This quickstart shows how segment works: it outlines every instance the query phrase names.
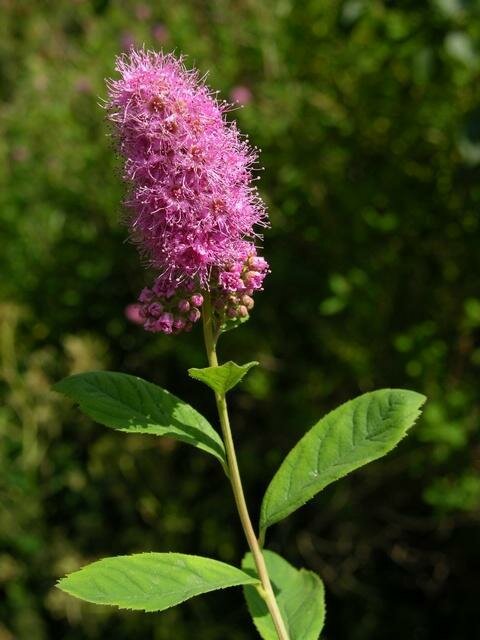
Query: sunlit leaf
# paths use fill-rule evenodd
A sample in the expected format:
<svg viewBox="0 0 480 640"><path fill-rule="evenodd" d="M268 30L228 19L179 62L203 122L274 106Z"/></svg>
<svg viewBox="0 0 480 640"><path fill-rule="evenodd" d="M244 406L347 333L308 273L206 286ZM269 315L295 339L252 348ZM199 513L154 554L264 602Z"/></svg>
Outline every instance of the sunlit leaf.
<svg viewBox="0 0 480 640"><path fill-rule="evenodd" d="M260 525L262 532L269 526L287 516L314 496L326 486L356 469L386 454L401 440L420 414L419 410L427 398L413 391L394 389L384 389L365 394L340 406L322 419L305 435L286 457L267 489L262 505Z"/></svg>
<svg viewBox="0 0 480 640"><path fill-rule="evenodd" d="M132 433L141 433L161 436L166 435L197 447L213 455L224 464L225 456L223 443L219 435L204 417L190 406L165 390L140 378L122 373L101 371L73 375L55 384L54 389L64 394L79 404L82 411L97 422L117 430Z"/></svg>
<svg viewBox="0 0 480 640"><path fill-rule="evenodd" d="M268 571L280 610L291 640L317 640L323 627L325 616L324 589L322 581L317 574L304 569L298 570L277 554L267 550L264 555ZM244 586L244 592L249 610L259 633L264 640L278 640L278 636L264 600L254 586ZM242 569L256 576L252 554L248 553L242 563Z"/></svg>
<svg viewBox="0 0 480 640"><path fill-rule="evenodd" d="M243 365L239 365L231 361L216 367L209 367L200 369L191 367L188 371L190 376L206 384L216 392L220 394L224 394L230 390L239 383L251 368L259 364L256 360Z"/></svg>
<svg viewBox="0 0 480 640"><path fill-rule="evenodd" d="M252 584L259 581L237 568L213 559L176 553L144 553L135 555L106 558L86 566L60 580L57 585L60 589L73 596L92 603L115 606L126 609L142 610L148 612L161 611L180 603L194 596L215 590L238 585Z"/></svg>

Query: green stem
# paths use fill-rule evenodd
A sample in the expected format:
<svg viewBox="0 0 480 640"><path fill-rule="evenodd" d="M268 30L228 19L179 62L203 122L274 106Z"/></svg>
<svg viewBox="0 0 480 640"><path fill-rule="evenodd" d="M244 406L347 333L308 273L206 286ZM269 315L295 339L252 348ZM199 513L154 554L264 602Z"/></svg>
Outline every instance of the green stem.
<svg viewBox="0 0 480 640"><path fill-rule="evenodd" d="M273 621L279 640L289 640L289 636L275 597L268 573L264 557L251 522L246 502L242 484L231 430L225 394L214 393L225 446L230 480L237 509L247 542L252 553L261 583L260 594L264 599ZM203 307L203 326L205 346L210 367L218 367L218 360L216 352L216 343L211 304L209 293L205 291Z"/></svg>

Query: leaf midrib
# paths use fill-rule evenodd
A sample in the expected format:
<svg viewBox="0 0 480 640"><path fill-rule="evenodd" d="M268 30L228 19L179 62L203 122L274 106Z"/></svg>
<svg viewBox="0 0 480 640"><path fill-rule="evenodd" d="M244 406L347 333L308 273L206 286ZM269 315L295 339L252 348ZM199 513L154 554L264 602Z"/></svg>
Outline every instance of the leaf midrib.
<svg viewBox="0 0 480 640"><path fill-rule="evenodd" d="M132 409L132 406L126 403L118 397L112 395L103 388L99 391L97 387L92 382L86 381L84 385L93 388L94 392L89 391L92 395L103 396L115 402L129 411L133 411L136 417L137 416L148 420L149 418L148 414L142 413L136 408ZM148 388L149 400L154 406L154 410L158 409L155 402L152 397L150 388ZM81 406L85 406L84 402L82 400L78 401ZM166 394L170 395L167 391L161 390ZM157 421L156 426L162 426ZM197 426L195 425L188 425L191 426ZM194 411L193 407L191 411ZM147 381L147 385L149 384Z"/></svg>
<svg viewBox="0 0 480 640"><path fill-rule="evenodd" d="M293 473L289 473L288 480L289 484L286 493L287 499L296 506L300 499L300 504L307 502L308 498L304 500L300 498L304 491L310 489L312 486L323 483L316 478L306 484L302 484L302 491L291 492L291 487L293 480ZM364 441L376 442L381 450L381 442L375 441L378 436L389 430L389 426L377 432L373 435L367 431L360 444L351 445L349 453L354 449L359 449L364 447ZM317 457L316 472L320 474L326 479L326 474L319 469L319 465L320 451L324 441L328 436L331 430L335 425L335 421L330 421L317 447L318 451ZM380 419L381 423L391 419L398 406L402 406L401 402L393 402L393 398L389 395L387 410L384 415L380 415ZM289 510L291 505L284 507L269 514L268 520L262 527L266 528L270 522L278 516ZM345 462L340 462L336 461L327 467L331 469L351 464L355 461ZM365 411L366 416L373 403L370 399ZM352 425L356 424L353 418L355 412L360 408L356 407L351 415ZM369 461L377 458L369 457ZM272 501L267 500L267 505ZM354 430L352 428L352 439ZM389 451L388 446L383 443ZM413 413L418 414L418 410ZM328 414L324 419L328 419ZM367 426L369 421L365 421Z"/></svg>

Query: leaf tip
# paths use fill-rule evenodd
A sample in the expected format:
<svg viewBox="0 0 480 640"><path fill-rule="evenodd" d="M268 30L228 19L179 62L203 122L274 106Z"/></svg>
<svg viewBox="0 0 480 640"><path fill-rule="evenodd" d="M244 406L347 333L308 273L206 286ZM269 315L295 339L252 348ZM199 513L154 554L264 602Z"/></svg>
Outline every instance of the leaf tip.
<svg viewBox="0 0 480 640"><path fill-rule="evenodd" d="M400 392L408 396L412 401L417 402L420 406L424 404L426 402L427 398L424 394L420 393L420 392L409 389L394 389L391 391L395 391Z"/></svg>
<svg viewBox="0 0 480 640"><path fill-rule="evenodd" d="M412 390L402 389L399 390L408 402L408 404L416 413L417 418L421 415L423 405L427 402L427 397L423 394Z"/></svg>
<svg viewBox="0 0 480 640"><path fill-rule="evenodd" d="M71 576L77 572L73 572L68 574L63 577L58 579L54 586L63 592L76 597L76 593L72 590L71 585Z"/></svg>

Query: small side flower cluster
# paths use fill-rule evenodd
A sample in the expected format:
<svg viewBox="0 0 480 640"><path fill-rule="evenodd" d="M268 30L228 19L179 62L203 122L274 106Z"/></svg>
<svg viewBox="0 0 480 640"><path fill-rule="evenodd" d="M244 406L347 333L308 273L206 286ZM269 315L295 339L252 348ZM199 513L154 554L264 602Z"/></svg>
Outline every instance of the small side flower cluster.
<svg viewBox="0 0 480 640"><path fill-rule="evenodd" d="M166 334L176 334L184 331L189 332L192 328L194 323L200 319L201 315L200 308L203 303L203 296L198 292L193 292L193 287L186 287L182 290L171 287L166 290L163 286L161 280L157 280L151 288L144 288L139 297L139 312L143 320L143 326L147 331L156 332L162 332Z"/></svg>
<svg viewBox="0 0 480 640"><path fill-rule="evenodd" d="M226 319L234 320L247 317L254 304L252 296L255 291L262 288L263 281L268 271L268 263L262 258L251 254L243 263L235 263L219 273L217 285L212 294L215 310L221 323Z"/></svg>
<svg viewBox="0 0 480 640"><path fill-rule="evenodd" d="M194 304L191 297L211 290L216 310L223 304L223 311L227 318L242 317L253 305L252 294L261 287L269 267L256 253L254 225L266 225L265 208L254 186L252 172L258 155L240 135L234 123L228 123L224 117L230 105L218 101L196 72L186 70L182 60L162 53L132 50L129 54L118 57L116 67L121 79L109 81L108 117L115 125L121 152L125 159L124 177L131 187L126 203L129 212L128 221L132 237L157 275L154 285L142 292L139 300L146 330L174 333L190 329L200 316L202 303Z"/></svg>

